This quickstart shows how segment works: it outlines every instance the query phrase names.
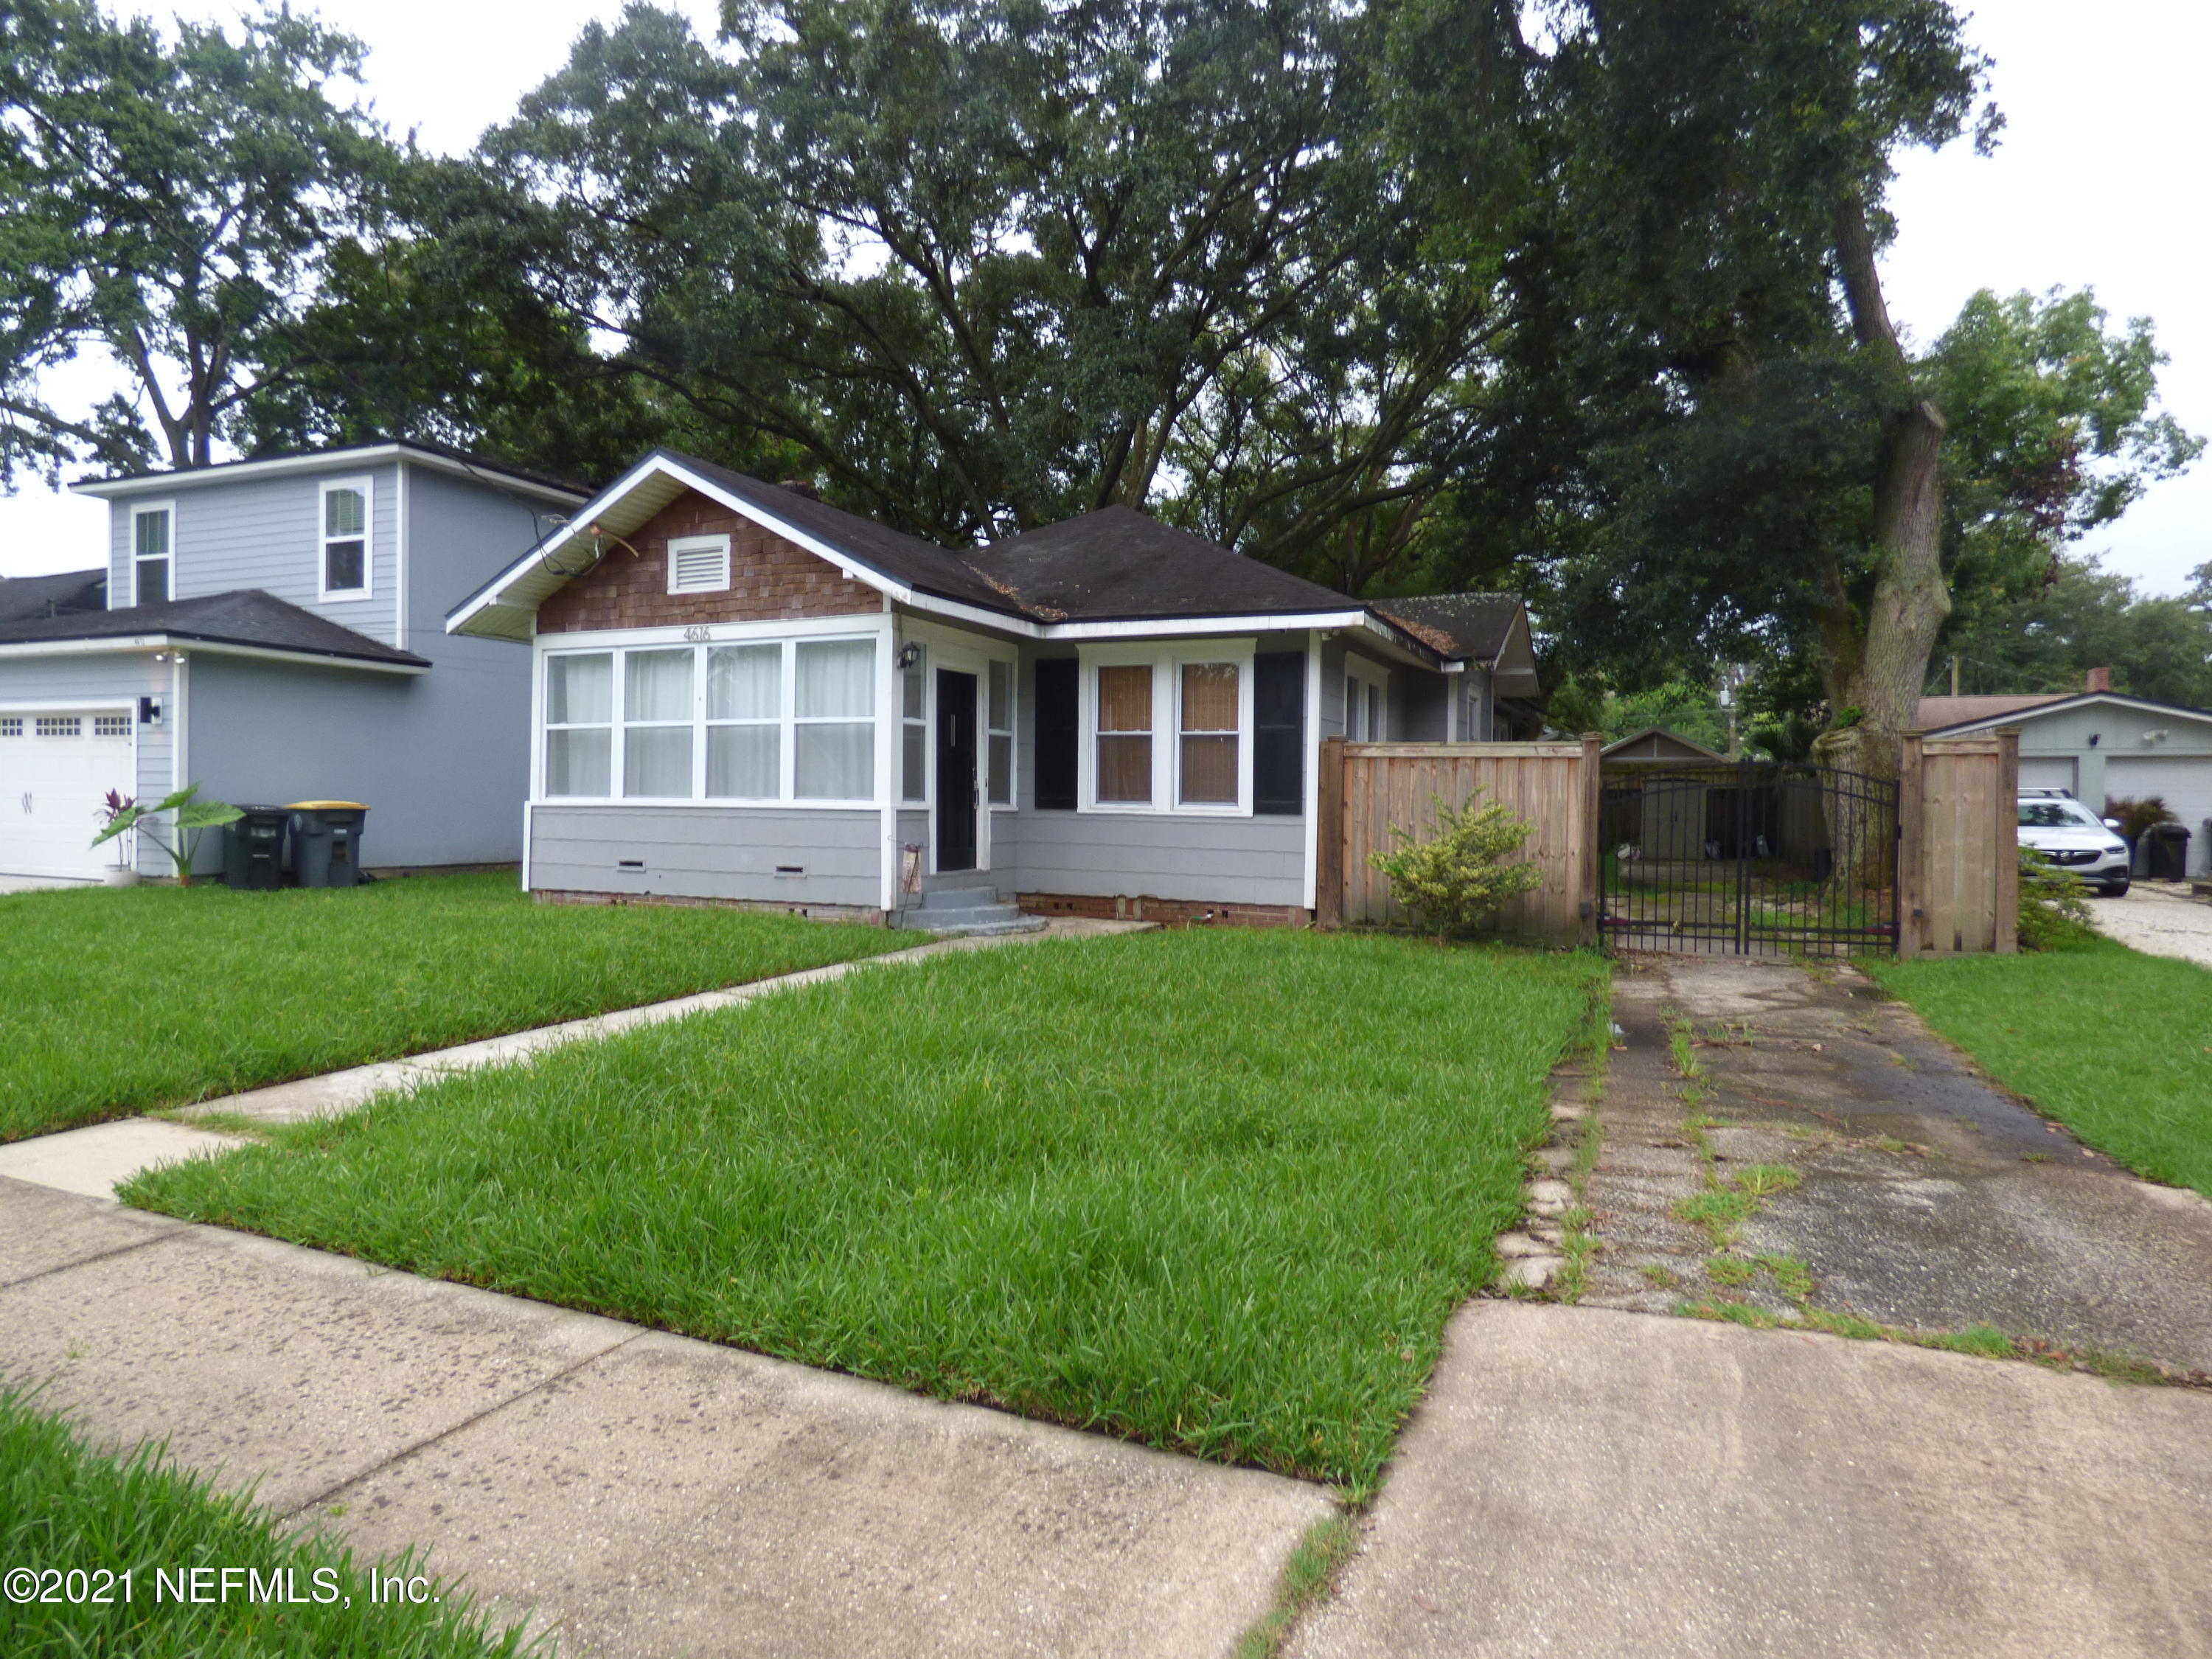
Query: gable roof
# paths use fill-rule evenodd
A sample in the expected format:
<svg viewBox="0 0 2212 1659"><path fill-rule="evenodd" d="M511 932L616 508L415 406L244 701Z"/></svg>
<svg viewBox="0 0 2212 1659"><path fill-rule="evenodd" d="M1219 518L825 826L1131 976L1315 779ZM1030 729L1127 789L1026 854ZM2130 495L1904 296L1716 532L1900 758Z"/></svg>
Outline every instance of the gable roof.
<svg viewBox="0 0 2212 1659"><path fill-rule="evenodd" d="M2212 724L2212 712L2108 691L2100 691L2014 698L1981 697L1952 699L1923 698L1918 706L1924 722L1931 705L1948 702L2007 704L2010 706L1955 719L1947 726L1924 727L1929 735L1952 735L1963 732L2014 725L2087 707L2102 705L2145 711Z"/></svg>
<svg viewBox="0 0 2212 1659"><path fill-rule="evenodd" d="M1913 723L1924 730L1942 730L1955 725L1984 720L2068 700L2069 693L2036 694L1977 695L1953 696L1925 696L1918 700Z"/></svg>
<svg viewBox="0 0 2212 1659"><path fill-rule="evenodd" d="M1663 727L1648 726L1627 734L1602 748L1601 757L1622 759L1705 760L1725 763L1729 757Z"/></svg>
<svg viewBox="0 0 2212 1659"><path fill-rule="evenodd" d="M105 568L15 578L0 577L0 623L105 609Z"/></svg>
<svg viewBox="0 0 2212 1659"><path fill-rule="evenodd" d="M105 500L149 495L328 467L331 463L366 464L404 459L432 470L558 501L581 502L590 493L580 486L443 446L416 440L397 440L270 453L190 470L165 470L81 479L69 486L73 493Z"/></svg>
<svg viewBox="0 0 2212 1659"><path fill-rule="evenodd" d="M652 452L550 534L447 614L447 631L527 641L538 606L601 557L600 542L633 532L689 489L702 494L910 607L1036 639L1221 630L1211 625L1297 617L1310 625L1366 629L1375 643L1419 662L1433 663L1448 653L1371 607L1124 507L1111 508L957 554L794 491L663 447Z"/></svg>
<svg viewBox="0 0 2212 1659"><path fill-rule="evenodd" d="M35 647L101 645L135 649L177 642L324 660L402 672L428 669L430 662L325 619L260 590L245 589L161 604L0 623L0 651L11 654L46 654Z"/></svg>

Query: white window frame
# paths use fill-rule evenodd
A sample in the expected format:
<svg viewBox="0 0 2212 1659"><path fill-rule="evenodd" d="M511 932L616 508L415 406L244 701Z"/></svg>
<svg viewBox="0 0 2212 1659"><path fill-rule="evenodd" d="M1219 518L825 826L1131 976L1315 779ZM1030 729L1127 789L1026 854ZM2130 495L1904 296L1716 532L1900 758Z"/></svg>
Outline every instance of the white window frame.
<svg viewBox="0 0 2212 1659"><path fill-rule="evenodd" d="M609 789L614 791L619 779L619 690L611 678L623 672L619 654L602 647L544 653L541 655L532 696L534 724L537 728L532 774L538 787L533 792L538 799L564 804L620 799L616 795L599 796L552 795L545 792L544 781L550 735L557 731L607 731L609 734ZM566 657L605 655L610 657L609 719L605 721L550 722L545 716L550 659L555 654Z"/></svg>
<svg viewBox="0 0 2212 1659"><path fill-rule="evenodd" d="M667 591L670 594L692 594L729 592L732 580L732 538L726 534L711 534L671 538L666 544L666 572ZM720 554L720 580L708 584L679 585L678 578L680 554L709 550Z"/></svg>
<svg viewBox="0 0 2212 1659"><path fill-rule="evenodd" d="M317 591L319 601L328 605L367 601L374 597L374 500L373 475L354 477L327 479L319 482L317 498L315 535ZM336 490L356 490L362 495L363 512L362 547L362 583L359 588L332 589L327 585L329 545L351 538L328 534L327 497Z"/></svg>
<svg viewBox="0 0 2212 1659"><path fill-rule="evenodd" d="M1347 653L1346 659L1346 704L1342 720L1347 741L1364 742L1389 741L1389 671L1355 653ZM1370 737L1363 730L1354 731L1350 687L1355 683L1375 690L1378 698L1376 704L1382 731Z"/></svg>
<svg viewBox="0 0 2212 1659"><path fill-rule="evenodd" d="M1085 646L1079 648L1079 812L1192 817L1249 817L1252 816L1254 707L1253 662L1257 639L1245 638L1188 639L1123 646ZM1181 671L1185 664L1233 664L1238 668L1238 789L1235 803L1182 805L1180 768L1182 726ZM1101 802L1097 796L1097 670L1103 666L1146 665L1152 669L1152 787L1150 803Z"/></svg>
<svg viewBox="0 0 2212 1659"><path fill-rule="evenodd" d="M979 689L983 706L980 722L983 738L984 806L988 814L1014 811L1018 799L1020 755L1020 664L1017 656L987 656ZM1008 738L1008 798L1003 802L989 799L990 740L1001 735ZM988 708L990 666L994 664L1004 664L1008 676L1007 725L1002 728L990 726Z"/></svg>
<svg viewBox="0 0 2212 1659"><path fill-rule="evenodd" d="M165 565L167 598L173 601L176 597L177 545L178 519L174 500L133 503L129 516L127 556L130 562L131 603L133 606L146 603L140 592L137 525L140 518L159 514L166 515L167 525L167 551L161 557Z"/></svg>
<svg viewBox="0 0 2212 1659"><path fill-rule="evenodd" d="M875 793L856 799L799 799L795 796L796 659L799 643L879 640L880 629L875 617L841 617L814 623L787 620L763 624L720 624L651 630L621 630L539 636L533 688L532 805L601 807L733 807L845 811L896 805L897 779L884 775L879 728L887 714L896 721L899 704L877 685L866 721L877 729ZM707 718L707 652L720 647L772 644L781 647L777 796L769 799L706 795L706 735L712 724ZM688 797L629 797L621 793L624 772L628 653L687 648L693 652L693 793ZM549 663L556 656L610 654L613 679L608 796L550 796L544 793L545 718L544 691ZM812 717L835 724L860 724L860 716Z"/></svg>

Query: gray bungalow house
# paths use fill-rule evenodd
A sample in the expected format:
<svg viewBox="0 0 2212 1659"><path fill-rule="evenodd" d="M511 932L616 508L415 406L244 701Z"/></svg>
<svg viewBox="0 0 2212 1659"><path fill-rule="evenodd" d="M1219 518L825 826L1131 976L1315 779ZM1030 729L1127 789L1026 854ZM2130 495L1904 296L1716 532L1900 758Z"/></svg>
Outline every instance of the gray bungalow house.
<svg viewBox="0 0 2212 1659"><path fill-rule="evenodd" d="M76 491L111 503L106 565L60 576L0 580L0 875L97 880L116 848L92 849L96 805L108 789L150 801L191 781L216 799L255 803L337 798L370 804L365 861L392 867L513 861L520 857L528 769L512 736L530 710L530 665L509 648L443 631L447 611L544 536L582 496L561 486L426 445L388 443L79 483ZM137 861L148 873L167 873L167 862L143 837ZM216 863L220 836L208 836L201 862Z"/></svg>
<svg viewBox="0 0 2212 1659"><path fill-rule="evenodd" d="M1525 613L1506 597L1365 605L1119 507L956 554L824 504L803 488L767 483L676 453L656 450L457 607L446 625L455 636L532 647L525 885L544 897L721 900L875 920L920 906L1069 915L1284 921L1307 918L1315 904L1317 763L1322 738L1463 740L1507 730L1537 689Z"/></svg>

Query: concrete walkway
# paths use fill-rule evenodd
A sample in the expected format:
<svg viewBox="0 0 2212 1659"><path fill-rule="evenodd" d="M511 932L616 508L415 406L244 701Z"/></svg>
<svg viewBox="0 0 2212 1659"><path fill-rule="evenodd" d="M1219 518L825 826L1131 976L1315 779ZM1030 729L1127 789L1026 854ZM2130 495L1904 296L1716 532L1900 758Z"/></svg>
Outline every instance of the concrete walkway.
<svg viewBox="0 0 2212 1659"><path fill-rule="evenodd" d="M2118 898L2092 897L2087 900L2092 921L2100 932L2140 951L2191 960L2212 967L2212 902L2196 898L2185 884L2136 882L2127 894Z"/></svg>
<svg viewBox="0 0 2212 1659"><path fill-rule="evenodd" d="M1325 1492L1274 1476L1218 1467L620 1323L0 1179L0 1376L47 1379L46 1403L72 1409L95 1436L126 1443L167 1435L177 1455L303 1522L327 1527L371 1553L426 1546L432 1565L560 1633L563 1652L615 1656L1222 1656L1271 1601L1277 1571L1302 1531L1332 1509Z"/></svg>
<svg viewBox="0 0 2212 1659"><path fill-rule="evenodd" d="M217 1121L240 1117L275 1124L349 1110L383 1093L408 1091L445 1075L487 1066L521 1063L554 1048L706 1012L742 1006L759 998L834 980L863 969L916 962L946 953L1068 938L1145 931L1156 924L1062 917L1037 933L962 937L526 1030L389 1061L364 1066L198 1103L175 1115ZM128 1118L0 1146L0 1176L93 1197L111 1198L115 1186L143 1170L199 1154L220 1152L241 1144L236 1134L164 1120Z"/></svg>
<svg viewBox="0 0 2212 1659"><path fill-rule="evenodd" d="M2123 1386L2011 1362L1582 1307L1483 1302L1457 1316L1431 1395L1412 1422L1340 1595L1310 1620L1289 1648L1295 1659L1919 1659L2172 1658L2212 1650L2212 1394Z"/></svg>

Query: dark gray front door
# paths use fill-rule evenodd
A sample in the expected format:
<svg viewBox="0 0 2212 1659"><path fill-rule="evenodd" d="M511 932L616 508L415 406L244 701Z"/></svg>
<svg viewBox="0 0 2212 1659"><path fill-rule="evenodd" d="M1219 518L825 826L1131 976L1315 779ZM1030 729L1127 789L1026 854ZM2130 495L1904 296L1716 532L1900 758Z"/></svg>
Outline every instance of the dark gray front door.
<svg viewBox="0 0 2212 1659"><path fill-rule="evenodd" d="M937 869L941 872L975 869L977 848L977 680L975 675L940 669L937 673L936 769L937 780Z"/></svg>

